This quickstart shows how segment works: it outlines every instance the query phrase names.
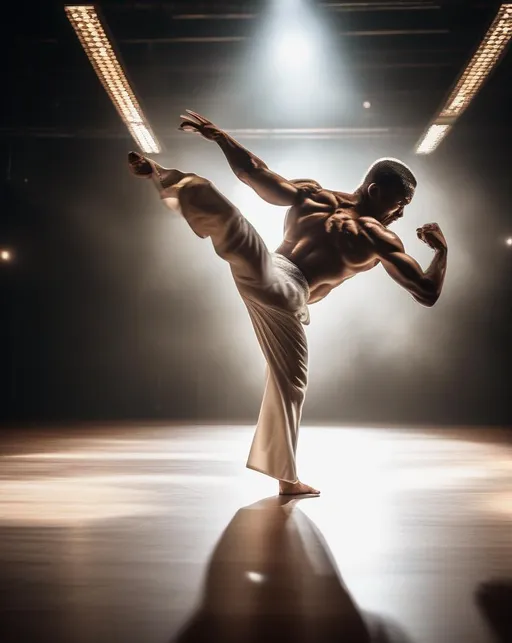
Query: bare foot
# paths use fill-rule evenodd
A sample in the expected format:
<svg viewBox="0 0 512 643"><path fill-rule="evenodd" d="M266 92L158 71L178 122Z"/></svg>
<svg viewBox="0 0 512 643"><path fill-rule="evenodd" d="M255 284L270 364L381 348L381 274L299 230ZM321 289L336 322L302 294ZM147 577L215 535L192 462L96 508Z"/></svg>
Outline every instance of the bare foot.
<svg viewBox="0 0 512 643"><path fill-rule="evenodd" d="M292 483L287 482L283 481L279 481L279 495L304 495L302 494L320 495L320 491L313 488L299 481Z"/></svg>
<svg viewBox="0 0 512 643"><path fill-rule="evenodd" d="M130 152L128 156L129 166L132 173L136 176L144 178L151 178L153 171L153 169L149 161L145 157L140 154L136 152Z"/></svg>

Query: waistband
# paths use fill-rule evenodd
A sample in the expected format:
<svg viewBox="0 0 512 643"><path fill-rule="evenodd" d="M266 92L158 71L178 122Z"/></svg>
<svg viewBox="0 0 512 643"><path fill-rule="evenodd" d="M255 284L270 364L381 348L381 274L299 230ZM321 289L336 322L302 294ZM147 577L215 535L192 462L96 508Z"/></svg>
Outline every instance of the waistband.
<svg viewBox="0 0 512 643"><path fill-rule="evenodd" d="M283 269L291 276L300 283L303 288L305 292L306 300L305 298L306 304L309 298L310 292L309 284L303 273L301 271L293 262L283 255L276 252L272 254L273 260L280 264Z"/></svg>
<svg viewBox="0 0 512 643"><path fill-rule="evenodd" d="M310 316L307 304L310 294L310 288L307 280L301 271L293 262L283 255L276 253L272 253L273 262L278 265L280 269L286 273L288 277L298 284L303 292L304 299L304 303L300 310L297 311L296 316L303 325L309 325L310 321Z"/></svg>

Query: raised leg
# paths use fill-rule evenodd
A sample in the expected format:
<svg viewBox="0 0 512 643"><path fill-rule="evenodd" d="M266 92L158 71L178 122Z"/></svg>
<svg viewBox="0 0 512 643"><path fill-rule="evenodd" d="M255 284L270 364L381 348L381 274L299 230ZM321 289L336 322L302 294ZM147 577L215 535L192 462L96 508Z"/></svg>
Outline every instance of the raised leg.
<svg viewBox="0 0 512 643"><path fill-rule="evenodd" d="M236 283L258 288L267 287L272 283L272 263L270 254L266 245L255 229L232 203L220 193L210 181L193 173L185 173L178 170L164 168L135 152L131 152L129 156L130 169L136 176L153 180L165 205L183 216L195 233L202 238L210 237L216 253L230 264Z"/></svg>

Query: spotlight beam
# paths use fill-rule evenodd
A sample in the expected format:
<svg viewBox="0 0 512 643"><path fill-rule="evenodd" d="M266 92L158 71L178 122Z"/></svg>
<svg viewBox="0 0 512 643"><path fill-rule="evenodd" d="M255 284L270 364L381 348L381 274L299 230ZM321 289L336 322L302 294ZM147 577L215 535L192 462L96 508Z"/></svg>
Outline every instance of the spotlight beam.
<svg viewBox="0 0 512 643"><path fill-rule="evenodd" d="M416 154L430 154L436 149L449 132L457 120L469 106L493 70L498 64L503 56L512 36L512 2L501 5L494 20L485 35L478 48L460 75L446 102L431 122L417 144L416 149Z"/></svg>
<svg viewBox="0 0 512 643"><path fill-rule="evenodd" d="M143 153L159 153L162 149L155 137L128 81L111 43L104 29L94 6L90 5L66 5L65 11L98 77L126 126Z"/></svg>

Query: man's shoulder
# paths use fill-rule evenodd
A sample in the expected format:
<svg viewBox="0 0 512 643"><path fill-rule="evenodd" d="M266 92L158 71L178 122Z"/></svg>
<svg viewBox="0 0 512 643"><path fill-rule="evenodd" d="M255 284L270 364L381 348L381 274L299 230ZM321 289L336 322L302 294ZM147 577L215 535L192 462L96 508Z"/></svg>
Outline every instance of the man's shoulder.
<svg viewBox="0 0 512 643"><path fill-rule="evenodd" d="M356 206L357 200L353 194L341 192L324 187L316 181L307 179L302 179L293 182L303 193L304 197L314 201L323 205L327 205L334 210L340 210L344 209L351 210Z"/></svg>
<svg viewBox="0 0 512 643"><path fill-rule="evenodd" d="M356 219L362 227L369 232L376 234L380 234L387 231L384 225L380 223L377 219L369 216L360 216Z"/></svg>
<svg viewBox="0 0 512 643"><path fill-rule="evenodd" d="M360 225L365 230L372 240L382 246L386 246L390 250L403 250L403 245L400 237L377 220L372 217L364 216L358 219Z"/></svg>
<svg viewBox="0 0 512 643"><path fill-rule="evenodd" d="M317 193L323 191L322 186L316 181L312 179L294 179L289 182L294 185L302 192L306 195Z"/></svg>
<svg viewBox="0 0 512 643"><path fill-rule="evenodd" d="M338 206L338 201L334 192L323 187L316 181L311 179L310 179L295 179L290 182L295 185L298 190L297 204L304 203L308 203L311 208L313 203L321 207L321 210L327 206L330 209L335 210Z"/></svg>
<svg viewBox="0 0 512 643"><path fill-rule="evenodd" d="M317 189L323 189L321 185L315 180L313 179L303 178L301 179L294 179L290 181L292 183L298 187L309 187Z"/></svg>

